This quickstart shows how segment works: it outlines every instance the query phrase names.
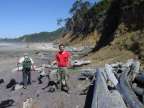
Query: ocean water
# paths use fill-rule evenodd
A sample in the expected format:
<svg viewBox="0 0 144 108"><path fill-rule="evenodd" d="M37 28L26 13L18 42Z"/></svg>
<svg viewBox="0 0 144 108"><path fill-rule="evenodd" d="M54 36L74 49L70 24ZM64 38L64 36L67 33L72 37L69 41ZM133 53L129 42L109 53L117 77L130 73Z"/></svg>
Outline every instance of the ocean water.
<svg viewBox="0 0 144 108"><path fill-rule="evenodd" d="M1 42L0 45L0 47L5 47L13 45L14 44L10 43Z"/></svg>
<svg viewBox="0 0 144 108"><path fill-rule="evenodd" d="M0 42L0 50L10 50L17 49L21 49L26 47L26 44L24 43L12 43Z"/></svg>

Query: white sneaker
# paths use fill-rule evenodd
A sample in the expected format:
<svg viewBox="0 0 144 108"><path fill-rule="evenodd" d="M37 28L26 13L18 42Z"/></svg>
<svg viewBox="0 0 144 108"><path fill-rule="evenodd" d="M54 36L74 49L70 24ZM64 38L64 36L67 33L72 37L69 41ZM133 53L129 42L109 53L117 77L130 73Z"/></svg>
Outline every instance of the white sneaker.
<svg viewBox="0 0 144 108"><path fill-rule="evenodd" d="M62 80L62 84L65 85L66 85L66 81L64 80Z"/></svg>

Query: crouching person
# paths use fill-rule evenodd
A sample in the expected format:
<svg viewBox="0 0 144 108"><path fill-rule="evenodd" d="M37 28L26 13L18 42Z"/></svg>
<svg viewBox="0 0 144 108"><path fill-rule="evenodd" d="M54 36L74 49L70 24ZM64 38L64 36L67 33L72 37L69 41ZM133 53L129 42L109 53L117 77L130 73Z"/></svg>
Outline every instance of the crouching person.
<svg viewBox="0 0 144 108"><path fill-rule="evenodd" d="M23 87L25 90L28 84L31 85L31 71L34 70L34 64L33 66L34 63L32 59L32 57L31 59L27 53L25 53L24 56L19 59L18 64L19 65L23 66L22 67L22 71L23 81Z"/></svg>
<svg viewBox="0 0 144 108"><path fill-rule="evenodd" d="M39 77L38 78L39 84L42 84L43 83L42 79L46 77L47 77L48 81L49 79L49 71L47 74L45 70L46 67L44 63L40 68L38 72L40 73Z"/></svg>

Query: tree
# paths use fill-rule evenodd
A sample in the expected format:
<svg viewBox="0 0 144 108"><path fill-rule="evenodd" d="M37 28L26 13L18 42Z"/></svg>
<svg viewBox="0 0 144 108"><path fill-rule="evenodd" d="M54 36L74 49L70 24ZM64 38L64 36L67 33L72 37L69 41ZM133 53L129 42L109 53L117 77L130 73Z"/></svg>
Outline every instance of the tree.
<svg viewBox="0 0 144 108"><path fill-rule="evenodd" d="M74 4L73 4L71 9L70 10L71 15L72 13L72 17L70 19L69 17L66 23L66 27L68 28L68 30L72 31L77 34L83 33L85 26L85 17L87 13L91 6L90 2L81 0L77 0L79 1L74 2Z"/></svg>
<svg viewBox="0 0 144 108"><path fill-rule="evenodd" d="M57 24L58 26L62 26L63 20L62 18L61 18L57 20Z"/></svg>

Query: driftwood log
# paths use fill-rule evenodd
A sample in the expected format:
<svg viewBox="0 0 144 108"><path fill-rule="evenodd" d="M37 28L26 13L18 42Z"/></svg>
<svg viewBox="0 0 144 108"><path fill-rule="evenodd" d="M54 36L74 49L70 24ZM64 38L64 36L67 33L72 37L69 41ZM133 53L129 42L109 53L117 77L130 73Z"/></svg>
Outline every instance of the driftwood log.
<svg viewBox="0 0 144 108"><path fill-rule="evenodd" d="M96 76L96 80L94 81L94 85L90 87L89 91L88 91L87 98L89 96L89 100L88 98L85 100L88 101L88 100L92 102L90 103L91 102L86 102L85 107L86 108L126 108L125 104L120 94L117 90L111 91L109 91L104 75L105 74L103 69L97 69ZM91 97L90 95L91 93Z"/></svg>
<svg viewBox="0 0 144 108"><path fill-rule="evenodd" d="M144 104L143 106L144 100L144 74L138 74L133 82L133 75L134 69L124 64L122 64L121 67L114 67L117 69L115 69L110 65L106 65L105 68L103 68L97 69L96 76L96 78L92 85L89 87L89 91L88 91L85 104L85 108L126 108L127 105L127 108L144 108ZM108 87L108 85L107 81L108 81L112 82L115 87L113 88L117 90L114 90L112 88L112 92ZM116 82L115 77L115 75L117 80ZM139 67L134 67L137 68ZM120 73L119 71L120 69Z"/></svg>
<svg viewBox="0 0 144 108"><path fill-rule="evenodd" d="M128 107L129 108L144 108L144 106L140 101L134 92L132 88L130 83L132 83L130 80L131 74L129 74L130 72L129 71L131 70L127 69L121 74L121 76L119 82L120 91L123 96L124 99Z"/></svg>

